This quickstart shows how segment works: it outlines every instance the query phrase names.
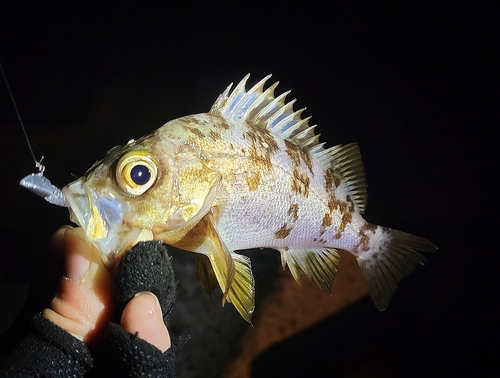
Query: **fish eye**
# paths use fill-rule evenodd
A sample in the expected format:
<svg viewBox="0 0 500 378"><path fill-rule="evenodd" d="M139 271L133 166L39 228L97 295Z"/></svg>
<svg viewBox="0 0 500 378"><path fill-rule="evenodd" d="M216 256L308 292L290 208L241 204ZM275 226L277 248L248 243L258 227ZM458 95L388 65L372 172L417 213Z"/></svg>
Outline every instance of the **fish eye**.
<svg viewBox="0 0 500 378"><path fill-rule="evenodd" d="M155 184L158 174L158 165L155 159L149 152L141 151L131 151L121 157L116 166L115 177L119 187L128 195L133 196L138 196L143 194Z"/></svg>
<svg viewBox="0 0 500 378"><path fill-rule="evenodd" d="M147 184L150 180L151 176L151 172L148 166L142 164L138 164L133 167L130 171L130 177L132 181L138 185L143 185Z"/></svg>

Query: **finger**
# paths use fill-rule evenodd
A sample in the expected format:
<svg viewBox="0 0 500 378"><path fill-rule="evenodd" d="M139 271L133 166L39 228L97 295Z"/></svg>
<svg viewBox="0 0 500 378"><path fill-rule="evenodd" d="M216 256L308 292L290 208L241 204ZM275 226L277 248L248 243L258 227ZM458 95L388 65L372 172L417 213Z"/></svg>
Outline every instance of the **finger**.
<svg viewBox="0 0 500 378"><path fill-rule="evenodd" d="M125 307L121 319L121 325L124 330L133 334L137 333L140 338L148 342L164 352L171 347L171 343L169 333L163 321L161 307L156 296L150 292L139 292Z"/></svg>
<svg viewBox="0 0 500 378"><path fill-rule="evenodd" d="M52 235L51 242L51 251L54 256L63 258L62 257L64 254L63 246L64 242L65 234L67 230L74 229L74 227L67 225L61 227Z"/></svg>
<svg viewBox="0 0 500 378"><path fill-rule="evenodd" d="M64 276L61 280L58 292L51 302L48 308L43 311L44 316L87 344L92 344L96 341L111 317L112 311L112 292L111 279L109 273L103 264L98 251L85 237L82 228L58 230L53 237L56 248L60 248L64 253Z"/></svg>
<svg viewBox="0 0 500 378"><path fill-rule="evenodd" d="M64 257L64 246L65 234L67 230L75 228L71 226L67 225L60 228L52 235L50 243L50 253L48 257L48 267L53 274L57 274L59 278L62 273L63 275Z"/></svg>

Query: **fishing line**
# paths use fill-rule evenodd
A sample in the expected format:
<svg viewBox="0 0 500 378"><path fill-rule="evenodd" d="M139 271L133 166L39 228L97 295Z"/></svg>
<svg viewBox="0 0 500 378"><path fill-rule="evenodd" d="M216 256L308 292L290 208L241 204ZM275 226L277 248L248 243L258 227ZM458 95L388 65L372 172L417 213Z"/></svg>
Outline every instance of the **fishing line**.
<svg viewBox="0 0 500 378"><path fill-rule="evenodd" d="M43 174L45 167L41 164L43 157L39 161L37 160L33 150L23 122L20 113L18 109L13 95L5 73L3 67L1 60L0 61L0 69L9 94L19 120L24 135L35 164L35 167L39 169L40 173Z"/></svg>

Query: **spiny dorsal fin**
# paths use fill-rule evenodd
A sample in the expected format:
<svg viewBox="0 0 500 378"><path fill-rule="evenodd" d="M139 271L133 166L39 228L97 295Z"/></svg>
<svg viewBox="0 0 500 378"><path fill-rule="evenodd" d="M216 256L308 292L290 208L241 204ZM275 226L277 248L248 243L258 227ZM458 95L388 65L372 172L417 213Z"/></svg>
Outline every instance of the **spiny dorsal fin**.
<svg viewBox="0 0 500 378"><path fill-rule="evenodd" d="M285 103L285 98L291 91L287 91L276 97L274 95L274 91L278 84L278 81L264 90L264 86L271 75L266 76L251 88L250 90L246 91L245 86L250 74L247 74L230 93L232 84L230 84L223 93L219 96L208 113L221 115L227 119L244 120L268 129L272 133L284 139L292 141L297 145L308 149L317 144L319 135L315 135L314 130L315 126L309 126L309 117L302 119L301 115L305 108L295 111L293 109L294 100Z"/></svg>
<svg viewBox="0 0 500 378"><path fill-rule="evenodd" d="M335 146L325 150L324 143L319 143L319 135L314 132L316 125L309 126L309 117L302 119L301 115L305 108L295 111L293 109L294 100L285 103L285 98L291 91L287 91L276 97L274 95L274 91L278 84L278 81L264 90L264 86L271 75L266 76L246 92L245 86L250 74L247 74L231 92L232 83L217 99L208 113L218 114L227 119L243 120L268 129L272 134L292 142L301 148L308 151L311 156L326 168L332 168L337 176L346 182L349 193L358 209L361 213L365 212L367 200L365 176L360 153L356 144L348 144L344 146Z"/></svg>

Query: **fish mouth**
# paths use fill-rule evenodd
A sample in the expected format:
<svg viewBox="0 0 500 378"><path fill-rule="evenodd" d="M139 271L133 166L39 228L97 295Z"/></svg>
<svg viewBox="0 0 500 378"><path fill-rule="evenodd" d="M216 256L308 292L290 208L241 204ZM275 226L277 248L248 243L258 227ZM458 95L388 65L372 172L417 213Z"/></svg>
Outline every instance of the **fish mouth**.
<svg viewBox="0 0 500 378"><path fill-rule="evenodd" d="M139 236L141 229L127 226L124 220L124 216L129 210L126 202L119 199L99 194L88 186L82 179L80 179L71 183L62 189L64 196L69 204L70 220L83 228L87 237L99 250L102 258L106 266L111 266L117 256L130 247Z"/></svg>

